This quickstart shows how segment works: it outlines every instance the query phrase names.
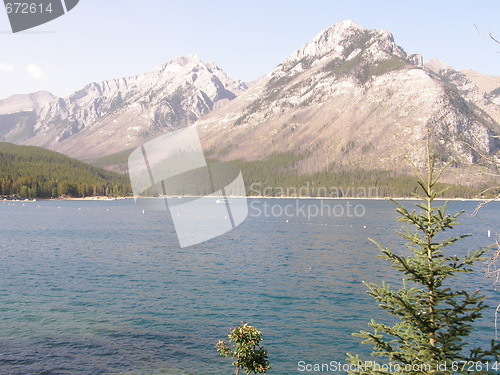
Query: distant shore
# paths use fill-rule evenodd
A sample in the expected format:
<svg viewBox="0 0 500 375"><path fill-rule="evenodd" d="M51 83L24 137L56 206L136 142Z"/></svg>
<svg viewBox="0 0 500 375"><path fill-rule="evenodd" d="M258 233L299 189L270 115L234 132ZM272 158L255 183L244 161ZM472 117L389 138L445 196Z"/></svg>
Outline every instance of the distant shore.
<svg viewBox="0 0 500 375"><path fill-rule="evenodd" d="M419 198L411 197L311 197L301 196L297 197L293 196L280 196L276 197L270 196L227 196L228 199L241 199L245 198L250 199L289 199L312 200L397 200L419 201ZM87 197L83 198L57 198L53 200L68 200L83 201L102 200L106 201L109 200L116 200L133 199L133 197L118 197L114 198L104 197ZM488 198L458 198L436 198L436 200L443 201L466 201L481 202L491 200ZM221 196L195 196L188 195L184 196L174 196L168 198L214 198L212 199L224 198ZM140 197L143 199L165 199L165 197Z"/></svg>
<svg viewBox="0 0 500 375"><path fill-rule="evenodd" d="M112 201L128 199L132 199L132 197L117 197L97 196L92 196L88 197L65 197L51 198L46 200L67 201Z"/></svg>
<svg viewBox="0 0 500 375"><path fill-rule="evenodd" d="M293 199L316 200L403 200L418 201L422 199L414 197L281 197L259 196L247 196L246 198L254 199ZM487 198L436 198L436 200L445 201L478 201L480 202L490 200ZM237 196L239 197L227 197L230 198L245 198L245 197Z"/></svg>
<svg viewBox="0 0 500 375"><path fill-rule="evenodd" d="M297 197L293 196L280 196L276 197L270 196L227 196L228 199L241 199L245 198L250 199L288 199L311 200L381 200L412 201L419 201L419 198L411 197L311 197L301 196ZM20 202L41 201L113 201L133 199L135 197L117 197L95 196L89 197L69 197L47 198L23 199L25 198L4 198L3 201L16 201ZM477 202L490 201L492 198L435 198L439 201L468 201ZM211 198L215 199L222 198L222 196L187 196L180 196L168 197L171 198ZM141 199L165 199L165 197L141 197Z"/></svg>
<svg viewBox="0 0 500 375"><path fill-rule="evenodd" d="M112 201L129 199L133 199L133 197L117 197L95 196L90 197L68 197L46 198L0 198L0 203L1 201L8 202L27 202L48 201Z"/></svg>

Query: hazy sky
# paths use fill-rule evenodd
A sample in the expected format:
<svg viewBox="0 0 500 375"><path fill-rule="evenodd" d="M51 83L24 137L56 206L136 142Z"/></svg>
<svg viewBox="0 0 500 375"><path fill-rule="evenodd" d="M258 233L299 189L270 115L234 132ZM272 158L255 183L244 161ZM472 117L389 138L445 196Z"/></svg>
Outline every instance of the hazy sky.
<svg viewBox="0 0 500 375"><path fill-rule="evenodd" d="M483 33L491 32L500 38L500 0L452 1L405 1L267 0L183 1L153 0L80 0L79 4L69 13L51 22L26 32L12 34L5 10L0 9L0 99L14 94L47 90L59 96L65 96L91 82L145 72L177 56L195 53L205 61L214 61L233 78L251 81L268 72L323 29L344 19L351 19L367 29L379 28L391 31L397 43L409 53L421 53L425 59L439 58L457 69L473 69L489 75L500 75L500 45L476 33L475 23Z"/></svg>

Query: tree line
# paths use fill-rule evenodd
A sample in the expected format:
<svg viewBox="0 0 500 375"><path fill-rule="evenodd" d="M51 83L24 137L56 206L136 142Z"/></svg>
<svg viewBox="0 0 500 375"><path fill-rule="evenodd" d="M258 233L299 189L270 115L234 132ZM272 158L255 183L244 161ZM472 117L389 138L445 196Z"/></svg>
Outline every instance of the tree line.
<svg viewBox="0 0 500 375"><path fill-rule="evenodd" d="M255 190L265 190L265 195L277 197L287 195L286 192L310 192L309 196L322 197L326 196L335 197L357 197L361 198L386 197L412 197L421 189L415 177L406 173L384 170L365 170L361 168L333 165L326 171L309 174L298 174L297 166L302 156L291 153L271 154L266 160L244 161L238 160L233 162L242 170L248 195L255 195ZM477 198L482 192L488 188L487 184L472 186L442 183L438 183L437 187L440 191L445 188L449 188L439 196L446 198ZM495 192L485 192L485 197L491 196Z"/></svg>
<svg viewBox="0 0 500 375"><path fill-rule="evenodd" d="M45 198L66 196L71 197L106 196L112 197L128 195L131 191L129 181L127 176L114 173L97 168L55 152L32 146L19 146L7 143L0 143L0 194L4 197L37 198Z"/></svg>
<svg viewBox="0 0 500 375"><path fill-rule="evenodd" d="M338 197L410 197L420 189L413 176L382 170L366 170L355 168L331 167L328 171L305 175L298 174L296 166L301 157L292 153L272 154L267 159L259 161L235 161L236 166L241 168L248 195L285 196L293 196L295 191L297 196ZM106 196L112 197L131 195L131 189L128 176L111 172L92 166L58 153L34 146L20 146L0 142L0 195L4 197L45 198L66 196L71 197ZM439 184L439 188L448 187L443 197L473 198L486 188L481 186L474 187L458 185ZM255 194L256 186L263 194ZM199 194L210 193L200 191Z"/></svg>

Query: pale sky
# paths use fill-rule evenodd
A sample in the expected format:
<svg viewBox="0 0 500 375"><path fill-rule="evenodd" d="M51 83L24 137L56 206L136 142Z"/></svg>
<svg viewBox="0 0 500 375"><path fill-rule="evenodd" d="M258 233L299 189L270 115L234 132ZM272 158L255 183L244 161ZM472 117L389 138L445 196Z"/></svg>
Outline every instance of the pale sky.
<svg viewBox="0 0 500 375"><path fill-rule="evenodd" d="M500 76L500 45L476 33L475 23L484 34L490 32L500 38L500 0L478 1L410 1L264 0L239 1L235 0L174 1L164 0L80 0L79 4L67 14L51 22L25 32L12 34L6 12L0 8L0 99L15 94L47 90L58 96L66 96L91 82L143 73L177 56L195 53L204 61L213 61L233 78L251 81L267 73L322 30L344 19L350 19L368 29L384 29L392 32L396 42L408 52L423 54L424 60L438 58L458 69L473 69L484 74Z"/></svg>

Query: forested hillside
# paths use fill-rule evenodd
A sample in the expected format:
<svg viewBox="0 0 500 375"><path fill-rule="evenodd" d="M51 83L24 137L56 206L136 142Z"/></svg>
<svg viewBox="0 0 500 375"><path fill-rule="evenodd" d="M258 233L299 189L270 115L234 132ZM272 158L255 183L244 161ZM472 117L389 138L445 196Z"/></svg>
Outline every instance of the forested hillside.
<svg viewBox="0 0 500 375"><path fill-rule="evenodd" d="M338 198L412 197L419 188L415 171L410 167L404 172L381 170L366 170L354 167L350 168L332 164L326 171L312 174L301 174L298 170L298 165L304 156L290 153L273 153L267 159L251 161L236 160L231 162L241 170L245 183L247 196L305 196ZM496 186L493 177L490 181L474 184L439 184L440 189L448 188L441 197L450 198L493 198L499 192L488 190L491 186ZM96 160L93 164L103 168L112 168L118 171L126 171L128 157L132 151L128 150ZM209 163L220 161L207 152ZM448 172L458 174L459 172L450 167Z"/></svg>
<svg viewBox="0 0 500 375"><path fill-rule="evenodd" d="M301 157L290 153L283 153L279 154L272 154L268 159L248 162L239 160L233 162L242 170L248 196L303 196L343 198L353 197L362 198L389 197L412 197L419 189L415 172L410 169L408 173L394 172L383 170L364 170L360 168L346 168L333 165L326 171L313 174L299 174L297 170L297 164ZM494 179L490 181L472 186L456 184L438 183L439 190L446 189L440 196L446 198L493 198L499 193L495 190L484 191L495 185Z"/></svg>
<svg viewBox="0 0 500 375"><path fill-rule="evenodd" d="M130 191L129 180L127 176L114 173L97 168L55 152L32 146L20 146L0 142L0 194L5 197L38 198L45 198L66 196L73 197L102 196L126 196Z"/></svg>

